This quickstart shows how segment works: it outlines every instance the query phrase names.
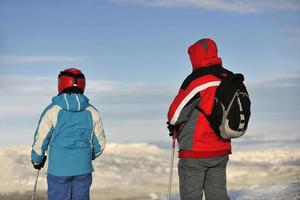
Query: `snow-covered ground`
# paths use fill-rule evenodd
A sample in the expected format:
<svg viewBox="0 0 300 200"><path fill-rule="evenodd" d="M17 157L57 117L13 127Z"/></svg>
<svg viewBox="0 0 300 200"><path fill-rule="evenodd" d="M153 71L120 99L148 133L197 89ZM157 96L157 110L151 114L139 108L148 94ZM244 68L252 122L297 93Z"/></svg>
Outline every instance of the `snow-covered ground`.
<svg viewBox="0 0 300 200"><path fill-rule="evenodd" d="M118 144L114 143L108 145L102 157L93 162L95 169L91 195L93 200L136 199L163 199L167 192L167 185L168 179L170 154L169 150L145 143L129 144ZM300 199L300 147L294 146L295 147L269 148L255 149L257 148L235 149L230 158L227 172L228 178L228 187L231 199L235 200L262 199ZM30 146L20 145L0 146L0 199L21 199L27 195L29 197L33 188L35 177L35 172L31 166L30 159ZM40 174L38 187L39 191L39 197L45 196L46 184L46 178L44 169ZM177 160L175 160L174 171L173 186L172 191L174 195L174 199L178 199L178 181L176 165ZM6 198L5 195L10 195Z"/></svg>

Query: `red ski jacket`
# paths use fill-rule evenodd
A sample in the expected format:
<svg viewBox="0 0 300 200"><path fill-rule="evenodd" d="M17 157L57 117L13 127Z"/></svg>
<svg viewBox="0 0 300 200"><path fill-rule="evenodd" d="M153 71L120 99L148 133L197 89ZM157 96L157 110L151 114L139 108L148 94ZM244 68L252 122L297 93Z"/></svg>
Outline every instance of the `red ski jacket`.
<svg viewBox="0 0 300 200"><path fill-rule="evenodd" d="M188 51L193 68L193 72L185 79L177 95L170 106L168 113L168 123L175 125L179 125L183 124L182 128L177 138L179 145L179 158L207 158L223 156L231 153L231 145L230 140L224 140L218 137L210 126L209 123L203 113L201 113L197 107L201 108L208 116L211 112L217 87L220 83L220 79L212 75L201 75L200 70L196 70L205 67L221 67L222 61L218 56L217 46L213 40L207 38L199 41L189 47Z"/></svg>

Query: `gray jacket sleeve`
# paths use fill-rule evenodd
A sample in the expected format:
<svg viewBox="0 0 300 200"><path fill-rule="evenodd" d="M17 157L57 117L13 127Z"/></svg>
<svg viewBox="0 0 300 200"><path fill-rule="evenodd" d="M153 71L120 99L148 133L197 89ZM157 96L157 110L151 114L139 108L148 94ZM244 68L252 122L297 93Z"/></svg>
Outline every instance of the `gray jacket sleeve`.
<svg viewBox="0 0 300 200"><path fill-rule="evenodd" d="M188 120L191 115L192 111L199 105L200 101L200 95L198 94L194 96L184 107L181 111L175 125L180 125L184 123Z"/></svg>

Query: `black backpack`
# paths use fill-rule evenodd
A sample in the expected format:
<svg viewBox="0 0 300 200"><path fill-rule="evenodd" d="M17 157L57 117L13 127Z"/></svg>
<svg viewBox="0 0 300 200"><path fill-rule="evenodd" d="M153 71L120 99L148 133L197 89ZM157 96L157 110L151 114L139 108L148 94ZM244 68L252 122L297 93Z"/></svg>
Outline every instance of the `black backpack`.
<svg viewBox="0 0 300 200"><path fill-rule="evenodd" d="M251 103L246 87L243 82L245 77L240 73L235 74L221 67L217 67L209 68L211 67L205 69L206 73L211 74L221 79L221 82L216 91L214 103L211 114L207 115L201 108L197 107L198 110L204 114L209 122L211 127L220 138L224 139L229 139L241 137L246 132L251 113L250 110ZM226 76L223 74L227 74Z"/></svg>

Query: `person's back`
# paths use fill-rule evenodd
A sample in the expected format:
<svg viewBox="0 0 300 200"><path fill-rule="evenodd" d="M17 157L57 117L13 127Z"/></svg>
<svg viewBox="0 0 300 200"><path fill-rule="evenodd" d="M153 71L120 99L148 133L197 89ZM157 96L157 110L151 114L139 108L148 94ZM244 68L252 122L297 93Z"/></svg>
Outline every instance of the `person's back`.
<svg viewBox="0 0 300 200"><path fill-rule="evenodd" d="M180 185L180 194L182 200L195 200L202 199L202 190L205 191L206 200L221 200L228 199L226 187L226 165L228 160L228 156L231 152L231 145L230 140L224 140L218 137L210 125L204 113L208 115L211 113L214 102L215 93L217 88L221 81L219 78L211 74L205 73L203 69L223 70L222 61L217 54L217 46L213 40L206 38L201 40L190 46L188 51L194 71L186 78L181 87L178 94L175 98L170 106L168 113L168 127L172 135L175 129L178 132L176 136L179 143L179 159L178 169Z"/></svg>
<svg viewBox="0 0 300 200"><path fill-rule="evenodd" d="M73 68L62 71L59 76L58 85L59 94L52 98L52 102L42 113L34 139L31 156L34 167L38 169L42 167L46 159L45 153L48 149L48 155L49 161L47 174L48 188L48 200L61 199L89 199L89 190L92 180L91 172L93 172L92 161L102 153L105 147L105 137L100 116L98 112L93 106L89 104L89 99L83 94L85 86L85 78L81 71Z"/></svg>

